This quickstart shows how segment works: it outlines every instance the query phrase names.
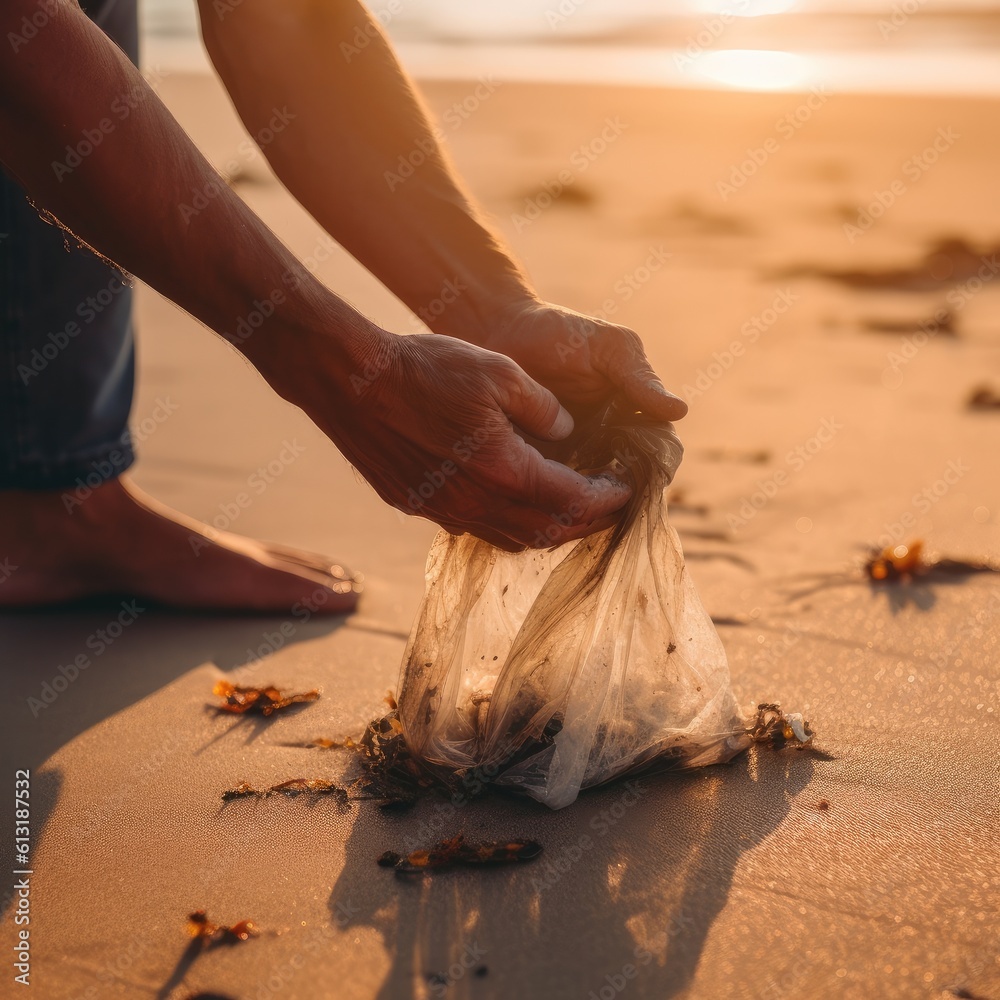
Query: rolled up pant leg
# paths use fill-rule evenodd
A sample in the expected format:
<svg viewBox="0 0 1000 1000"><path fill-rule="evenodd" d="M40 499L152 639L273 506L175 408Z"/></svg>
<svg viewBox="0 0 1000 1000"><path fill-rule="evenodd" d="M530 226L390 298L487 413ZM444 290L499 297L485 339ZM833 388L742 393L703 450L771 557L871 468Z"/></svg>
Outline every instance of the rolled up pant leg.
<svg viewBox="0 0 1000 1000"><path fill-rule="evenodd" d="M135 460L127 424L134 386L134 344L132 324L132 291L122 274L57 227L44 221L23 190L0 170L0 489L57 489L102 481L120 475ZM137 63L138 55L136 0L83 0L88 15ZM68 151L64 165L75 162L71 152L83 153L83 146Z"/></svg>

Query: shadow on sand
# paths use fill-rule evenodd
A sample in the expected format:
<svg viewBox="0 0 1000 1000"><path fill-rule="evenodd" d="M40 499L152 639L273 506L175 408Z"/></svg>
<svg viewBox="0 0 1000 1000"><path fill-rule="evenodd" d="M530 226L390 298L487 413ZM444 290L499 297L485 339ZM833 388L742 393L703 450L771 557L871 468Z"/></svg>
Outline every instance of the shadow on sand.
<svg viewBox="0 0 1000 1000"><path fill-rule="evenodd" d="M630 996L669 998L682 995L693 980L709 931L728 899L739 858L774 831L812 775L815 758L807 753L761 751L743 755L731 763L688 774L652 776L586 793L573 805L555 814L530 801L492 797L451 810L448 803L425 801L403 816L386 816L375 807L361 808L346 847L345 867L330 896L331 917L342 927L370 926L380 934L391 965L378 997L385 998L532 996L537 994L539 973L549 983L558 968L562 997L616 996L627 982ZM424 846L460 831L470 840L528 836L542 842L545 852L531 864L493 870L459 870L402 879L374 864L381 850Z"/></svg>
<svg viewBox="0 0 1000 1000"><path fill-rule="evenodd" d="M0 751L11 767L31 770L31 842L39 843L58 800L63 780L59 770L44 765L61 747L99 723L166 686L190 670L209 662L226 671L251 661L256 651L276 634L289 646L325 635L346 623L343 616L316 616L282 633L279 626L288 619L242 616L219 617L173 613L151 607L119 619L121 602L99 602L64 610L0 615L0 643L4 679L5 719L0 736ZM235 718L220 735L241 731L248 742L257 737L269 720ZM13 827L13 804L6 799L0 818ZM0 900L0 919L5 915L13 897L8 891ZM3 854L3 862L12 862L13 840Z"/></svg>

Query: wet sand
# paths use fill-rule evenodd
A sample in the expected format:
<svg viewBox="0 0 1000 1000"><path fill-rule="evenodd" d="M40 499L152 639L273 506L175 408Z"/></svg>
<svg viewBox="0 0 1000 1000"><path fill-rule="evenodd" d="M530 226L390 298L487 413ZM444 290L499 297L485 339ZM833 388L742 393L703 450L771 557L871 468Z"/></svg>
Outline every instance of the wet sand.
<svg viewBox="0 0 1000 1000"><path fill-rule="evenodd" d="M361 612L348 620L191 617L144 609L108 643L118 606L0 618L9 717L1 738L8 769L32 769L32 980L44 998L189 996L203 990L238 997L705 997L1000 997L996 939L1000 577L984 574L889 589L869 587L858 571L868 547L922 538L939 554L1000 562L1000 413L966 407L972 389L1000 385L995 199L997 104L987 101L822 95L755 95L501 84L463 117L474 83L427 86L460 167L547 297L633 325L668 384L690 400L675 516L697 586L725 641L740 702L775 700L812 720L817 752L756 753L688 776L644 777L635 790L612 785L555 814L530 802L488 800L452 811L428 800L406 815L385 815L373 803L291 800L220 802L223 789L337 774L336 755L281 745L360 732L395 682L434 527L388 510L301 414L275 397L240 357L150 291L140 294L139 485L189 514L247 534L325 551L368 576ZM239 160L238 191L327 282L390 329L414 329L404 308L328 240L255 159L238 154L243 136L221 91L205 77L169 75L159 91L219 168ZM459 871L407 882L374 864L384 850L461 831L470 839L524 835L543 842L542 857L513 871ZM320 701L262 723L219 717L206 710L217 678L323 691ZM203 907L214 921L254 920L261 937L186 961L185 915ZM91 661L35 719L27 702L81 652ZM0 936L9 961L16 904L7 901ZM245 508L233 503L255 474L265 485Z"/></svg>

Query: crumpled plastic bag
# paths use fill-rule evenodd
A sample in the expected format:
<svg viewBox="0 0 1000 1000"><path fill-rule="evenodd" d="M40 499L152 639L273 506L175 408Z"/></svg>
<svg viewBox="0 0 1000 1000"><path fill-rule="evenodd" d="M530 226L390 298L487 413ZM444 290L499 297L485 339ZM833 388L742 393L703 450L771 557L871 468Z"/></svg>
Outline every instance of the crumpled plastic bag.
<svg viewBox="0 0 1000 1000"><path fill-rule="evenodd" d="M732 695L726 651L687 574L679 539L668 521L666 492L684 453L671 425L653 424L639 415L608 411L567 463L587 475L614 475L629 481L634 493L617 526L552 549L508 553L470 535L437 534L427 560L425 597L404 655L397 716L410 760L448 786L467 775L526 794L556 809L572 803L580 791L630 773L665 768L690 768L727 760L748 746L752 735ZM788 722L779 712L771 722L788 734Z"/></svg>

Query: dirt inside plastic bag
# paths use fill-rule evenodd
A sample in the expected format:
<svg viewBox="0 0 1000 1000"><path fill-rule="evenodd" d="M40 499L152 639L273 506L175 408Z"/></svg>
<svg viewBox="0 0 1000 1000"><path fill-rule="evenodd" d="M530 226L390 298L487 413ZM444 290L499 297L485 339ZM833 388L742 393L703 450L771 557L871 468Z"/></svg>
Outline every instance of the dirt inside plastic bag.
<svg viewBox="0 0 1000 1000"><path fill-rule="evenodd" d="M654 424L639 415L610 410L582 439L567 463L587 475L613 475L628 481L634 492L617 526L553 549L508 553L469 535L437 534L427 560L425 597L404 656L397 709L368 728L361 749L372 771L391 777L401 795L429 785L475 792L487 783L524 793L556 809L570 804L582 790L643 770L695 767L727 760L757 739L792 730L775 705L751 724L743 719L733 698L725 649L687 574L679 539L668 522L666 492L684 451L671 425ZM805 739L808 726L798 720L793 737Z"/></svg>

